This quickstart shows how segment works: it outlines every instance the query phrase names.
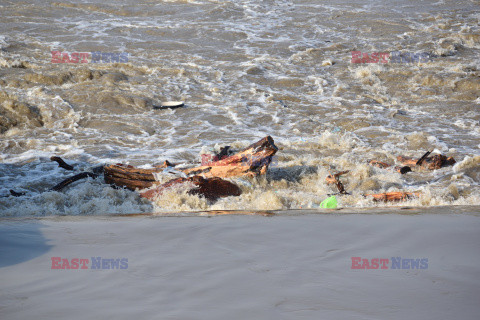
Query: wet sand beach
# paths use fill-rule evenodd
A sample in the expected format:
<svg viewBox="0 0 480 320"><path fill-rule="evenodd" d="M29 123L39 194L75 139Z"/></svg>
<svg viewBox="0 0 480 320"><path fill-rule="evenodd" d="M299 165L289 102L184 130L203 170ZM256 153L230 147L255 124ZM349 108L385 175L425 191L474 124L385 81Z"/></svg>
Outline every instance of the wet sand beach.
<svg viewBox="0 0 480 320"><path fill-rule="evenodd" d="M271 217L253 216L191 217L66 217L35 219L2 219L0 227L1 280L0 306L3 319L50 318L66 319L107 318L128 319L132 317L147 319L309 319L324 318L347 319L403 319L407 318L464 319L477 319L478 311L480 257L478 249L480 220L478 209L461 208L455 215L440 207L420 214L413 211L402 215L383 213L298 212L294 215L282 211ZM71 260L75 258L129 259L125 269L92 269L92 262L87 264L88 269L52 269L52 256ZM375 258L427 259L426 268L393 268L390 261L387 269L352 269L352 257Z"/></svg>

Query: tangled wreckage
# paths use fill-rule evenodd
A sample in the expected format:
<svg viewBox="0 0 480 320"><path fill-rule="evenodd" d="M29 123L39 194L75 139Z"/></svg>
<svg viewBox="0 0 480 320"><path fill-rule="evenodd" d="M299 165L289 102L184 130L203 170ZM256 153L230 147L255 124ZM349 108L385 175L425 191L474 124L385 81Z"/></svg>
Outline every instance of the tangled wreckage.
<svg viewBox="0 0 480 320"><path fill-rule="evenodd" d="M144 169L120 163L96 167L90 172L83 172L75 175L61 182L50 189L52 191L59 191L78 180L86 178L97 178L103 174L105 182L115 188L124 188L139 192L140 196L152 201L166 190L172 187L185 184L189 186L188 193L202 196L211 201L230 196L240 196L242 192L241 188L233 182L225 179L239 177L254 177L266 174L273 157L278 150L271 135L260 140L237 152L233 153L228 146L222 148L220 152L211 157L202 156L202 162L200 166L185 167L173 164L167 161L150 169ZM369 165L388 170L394 170L404 175L413 170L433 170L455 164L455 159L441 155L429 156L431 152L426 152L419 160L399 156L396 160L404 166L395 166L375 160L369 161ZM375 201L388 202L405 200L419 196L421 192L409 192L398 191L363 195L371 198ZM338 192L335 194L349 194L340 179L342 175L348 174L349 170L327 175L325 181L327 185L334 185ZM157 175L166 171L175 173L181 176L162 183L157 179ZM55 156L50 159L57 162L59 166L67 170L75 170L59 157ZM26 193L21 193L10 190L11 196L22 196Z"/></svg>

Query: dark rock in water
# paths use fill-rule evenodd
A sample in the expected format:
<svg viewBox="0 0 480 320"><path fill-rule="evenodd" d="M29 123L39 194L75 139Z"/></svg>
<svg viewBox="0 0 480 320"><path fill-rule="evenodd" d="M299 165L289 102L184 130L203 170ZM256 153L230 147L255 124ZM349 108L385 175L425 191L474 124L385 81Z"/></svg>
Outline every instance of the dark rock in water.
<svg viewBox="0 0 480 320"><path fill-rule="evenodd" d="M241 195L241 189L235 184L226 180L216 177L206 179L200 176L195 176L187 178L178 178L171 180L166 183L159 186L154 189L146 190L148 191L141 192L141 197L153 200L156 196L161 195L164 190L177 185L189 182L193 183L196 187L189 190L189 194L197 194L203 196L207 199L212 201L222 197L233 196L237 196Z"/></svg>

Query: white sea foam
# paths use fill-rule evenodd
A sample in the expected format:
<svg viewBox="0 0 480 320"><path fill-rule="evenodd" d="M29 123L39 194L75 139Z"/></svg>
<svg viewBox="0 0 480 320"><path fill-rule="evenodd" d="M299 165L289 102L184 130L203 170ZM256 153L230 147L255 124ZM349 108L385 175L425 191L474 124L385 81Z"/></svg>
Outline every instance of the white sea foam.
<svg viewBox="0 0 480 320"><path fill-rule="evenodd" d="M394 7L388 5L323 3L280 1L265 3L250 1L180 1L151 3L127 1L122 8L98 3L76 5L60 3L38 10L61 11L55 18L34 20L38 29L0 37L2 76L3 107L8 120L0 142L2 164L9 165L4 194L10 189L29 191L29 178L22 175L25 169L13 167L14 163L38 165L39 180L43 165L53 153L85 167L96 164L121 162L148 168L165 160L184 163L200 163L198 153L217 144L245 146L269 134L279 144L273 180L265 184L253 180L238 203L229 198L217 202L221 208L264 208L270 199L275 208L315 207L332 189L324 185L323 168L331 170L352 170L377 157L394 165L397 154L417 157L429 150L453 155L459 164L478 153L480 128L476 114L478 99L478 82L475 77L478 44L475 24L479 15L472 11L464 14L457 12L458 4L434 4L439 8L451 8L441 15L431 14L428 8L402 3ZM450 187L451 170L447 169L432 173L414 173L400 177L394 172L376 172L346 177L346 184L365 192L419 188L427 184L430 200L411 200L415 205L472 203L479 195L480 180L468 169L456 172L455 187ZM427 52L444 54L425 64L352 64L350 54L354 49L364 52ZM129 62L122 64L51 64L49 51L55 49L70 52L129 52ZM361 192L339 200L343 206L383 205L361 197ZM151 106L167 100L185 100L187 106L178 109L152 110ZM218 205L191 198L190 205L168 206L172 210ZM24 10L19 27L31 18ZM7 17L12 8L7 7L5 24L17 23ZM41 182L33 191L43 191ZM40 80L28 74L39 73ZM377 15L372 23L369 14ZM322 174L314 175L312 167Z"/></svg>

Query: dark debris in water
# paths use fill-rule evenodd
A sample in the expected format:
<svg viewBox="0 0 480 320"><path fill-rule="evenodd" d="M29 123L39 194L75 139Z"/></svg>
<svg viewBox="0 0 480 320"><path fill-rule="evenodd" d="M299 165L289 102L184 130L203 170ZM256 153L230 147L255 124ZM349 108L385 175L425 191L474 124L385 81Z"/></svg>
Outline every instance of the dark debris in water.
<svg viewBox="0 0 480 320"><path fill-rule="evenodd" d="M26 192L17 192L13 190L9 190L10 194L15 197L19 197L27 195L26 194Z"/></svg>

